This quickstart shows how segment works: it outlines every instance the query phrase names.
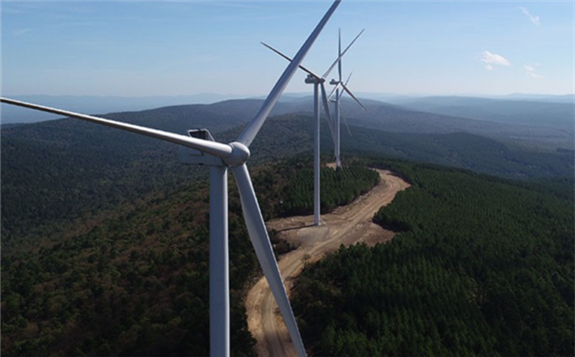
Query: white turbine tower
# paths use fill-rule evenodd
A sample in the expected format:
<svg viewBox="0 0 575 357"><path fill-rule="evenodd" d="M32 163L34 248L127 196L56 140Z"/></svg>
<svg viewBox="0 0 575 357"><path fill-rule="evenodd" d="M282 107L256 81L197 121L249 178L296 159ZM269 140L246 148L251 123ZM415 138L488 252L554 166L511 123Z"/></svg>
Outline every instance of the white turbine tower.
<svg viewBox="0 0 575 357"><path fill-rule="evenodd" d="M212 357L228 357L230 353L229 289L228 234L228 183L227 178L228 168L232 169L236 179L245 221L256 254L299 356L304 357L306 353L275 258L266 228L252 184L246 163L250 156L249 147L269 114L305 56L327 22L342 0L335 0L331 6L276 83L257 114L248 124L237 140L228 144L216 142L207 130L203 129L190 131L187 136L111 120L4 98L0 98L1 102L42 111L58 114L120 129L178 144L189 149L184 154L184 162L210 166L210 334L210 352Z"/></svg>
<svg viewBox="0 0 575 357"><path fill-rule="evenodd" d="M347 47L343 52L340 52L338 57L321 77L300 64L299 67L309 75L306 78L305 83L314 85L314 114L315 118L314 133L314 226L320 225L320 118L319 87L321 88L322 101L324 110L326 114L332 137L335 145L335 140L333 122L329 110L328 100L324 84L327 77L360 35L361 35L361 31L352 42ZM292 59L278 50L267 44L262 42L263 45L281 56L291 62Z"/></svg>
<svg viewBox="0 0 575 357"><path fill-rule="evenodd" d="M341 168L340 148L341 138L340 132L341 124L341 105L340 100L343 95L344 91L348 93L365 111L366 109L347 87L347 84L351 76L349 76L345 84L342 80L342 62L340 57L338 64L338 80L331 80L329 84L336 85L329 96L330 100L335 93L335 119L336 121L334 126L335 132L334 139L335 137L334 149L336 164L336 168ZM341 53L341 29L338 35L338 53ZM356 38L363 33L363 29ZM340 91L340 86L344 90Z"/></svg>

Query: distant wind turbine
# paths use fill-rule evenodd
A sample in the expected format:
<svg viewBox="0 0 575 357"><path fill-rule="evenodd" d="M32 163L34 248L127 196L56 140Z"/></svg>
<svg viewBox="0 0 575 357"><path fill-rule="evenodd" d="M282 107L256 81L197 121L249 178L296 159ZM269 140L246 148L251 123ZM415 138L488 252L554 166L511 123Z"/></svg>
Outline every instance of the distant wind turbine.
<svg viewBox="0 0 575 357"><path fill-rule="evenodd" d="M228 238L228 168L231 168L235 175L246 225L258 259L278 305L299 357L305 357L306 353L283 283L246 164L250 156L249 148L266 119L314 42L342 0L335 0L276 83L257 114L248 124L237 140L228 144L216 142L206 129L192 130L187 136L125 123L0 97L0 102L71 117L124 130L181 145L190 149L183 156L184 162L210 166L210 334L210 352L213 357L228 357L230 353L229 285Z"/></svg>
<svg viewBox="0 0 575 357"><path fill-rule="evenodd" d="M347 84L352 74L350 74L346 82L342 82L342 62L340 57L338 64L338 80L331 79L330 84L335 85L329 97L331 99L335 94L335 119L336 121L334 126L335 132L334 139L335 137L334 151L337 168L341 168L340 148L341 142L340 127L341 129L341 105L340 100L344 92L347 92L365 111L366 109L350 90L348 89ZM341 54L341 30L339 30L338 39L338 53ZM364 32L363 29L356 38ZM346 121L346 125L349 132L349 127ZM343 90L339 91L341 87Z"/></svg>
<svg viewBox="0 0 575 357"><path fill-rule="evenodd" d="M314 225L320 225L320 113L319 92L318 87L321 88L322 101L324 110L326 114L332 137L335 142L333 123L329 110L328 100L324 84L327 77L339 62L355 41L359 37L360 33L347 47L343 52L340 52L338 57L321 77L300 64L299 68L308 73L305 82L314 85L314 114L315 118L314 135ZM292 59L273 47L267 44L262 42L262 44L287 60L291 62Z"/></svg>

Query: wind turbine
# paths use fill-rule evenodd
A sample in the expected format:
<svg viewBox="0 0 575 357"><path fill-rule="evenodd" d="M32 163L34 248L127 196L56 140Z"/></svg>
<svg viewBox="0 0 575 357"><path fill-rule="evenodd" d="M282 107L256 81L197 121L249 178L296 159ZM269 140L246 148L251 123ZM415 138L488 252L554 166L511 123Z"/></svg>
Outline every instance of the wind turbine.
<svg viewBox="0 0 575 357"><path fill-rule="evenodd" d="M340 149L341 135L340 137L341 119L341 107L340 100L344 92L347 92L365 111L366 109L347 87L347 84L351 76L349 76L345 84L342 80L342 62L340 57L338 64L338 80L331 79L330 84L335 85L329 97L330 99L335 93L335 111L336 121L334 126L335 132L334 139L334 150L337 168L341 168ZM341 28L338 35L338 53L341 53ZM356 38L363 33L363 29ZM340 92L340 86L344 90Z"/></svg>
<svg viewBox="0 0 575 357"><path fill-rule="evenodd" d="M331 133L335 145L335 140L333 122L329 110L328 100L324 84L327 77L338 63L340 63L341 59L361 34L362 30L356 37L346 48L343 52L339 51L338 57L321 77L300 64L299 67L309 75L305 78L305 83L314 85L314 114L315 118L314 133L314 226L320 226L320 113L319 92L318 87L321 88L322 101L324 110L326 114ZM266 43L262 42L263 45L281 56L292 63L291 58Z"/></svg>
<svg viewBox="0 0 575 357"><path fill-rule="evenodd" d="M314 42L342 0L335 0L273 87L256 116L247 125L236 141L227 144L216 142L206 129L188 131L188 136L173 133L43 106L0 97L0 102L62 115L124 130L177 144L190 149L180 155L184 162L195 164L210 166L210 348L210 352L213 357L228 357L230 353L229 286L228 238L228 167L234 172L237 184L246 225L259 262L283 317L299 357L305 357L306 353L277 264L248 170L246 163L250 156L249 148L266 119Z"/></svg>

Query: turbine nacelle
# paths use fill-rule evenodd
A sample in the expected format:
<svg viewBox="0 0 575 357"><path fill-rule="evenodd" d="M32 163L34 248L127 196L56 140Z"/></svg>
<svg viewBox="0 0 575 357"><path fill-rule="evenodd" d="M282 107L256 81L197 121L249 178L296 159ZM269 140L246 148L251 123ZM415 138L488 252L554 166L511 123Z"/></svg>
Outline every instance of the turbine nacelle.
<svg viewBox="0 0 575 357"><path fill-rule="evenodd" d="M305 83L308 84L322 84L325 82L325 78L321 78L314 75L308 74L308 75L305 80Z"/></svg>

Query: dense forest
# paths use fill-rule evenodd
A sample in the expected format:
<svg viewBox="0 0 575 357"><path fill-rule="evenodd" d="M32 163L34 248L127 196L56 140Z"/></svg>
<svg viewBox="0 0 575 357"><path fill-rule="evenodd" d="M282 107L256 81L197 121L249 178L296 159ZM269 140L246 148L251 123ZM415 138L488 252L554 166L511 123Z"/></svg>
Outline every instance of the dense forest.
<svg viewBox="0 0 575 357"><path fill-rule="evenodd" d="M209 352L209 279L208 262L209 242L208 219L209 199L206 184L185 184L171 190L161 191L109 213L102 217L95 216L79 225L69 225L59 239L37 236L34 244L2 256L2 356L207 356ZM230 281L232 309L232 356L253 356L253 339L247 330L243 300L245 284L259 275L259 267L243 222L238 194L234 185L230 185ZM253 171L254 183L265 216L271 218L283 213L283 205L295 206L297 202L289 195L290 184L308 178L298 174L310 170L309 162L300 158L257 167ZM355 167L336 171L327 169L334 183L324 187L326 197L335 197L341 192L361 193L350 189L365 183L369 176L373 185L373 170ZM280 251L290 249L273 235L271 240Z"/></svg>
<svg viewBox="0 0 575 357"><path fill-rule="evenodd" d="M365 193L375 186L380 180L379 175L376 171L358 166L352 166L348 168L335 170L327 167L322 168L320 173L321 209L322 213L331 212L335 207L348 204L360 195ZM313 169L301 169L285 189L285 200L282 204L282 216L306 215L313 214L313 205L314 173Z"/></svg>
<svg viewBox="0 0 575 357"><path fill-rule="evenodd" d="M307 347L312 349L314 356L455 356L470 355L493 356L573 356L574 320L574 228L573 180L554 181L555 190L550 191L545 186L514 182L464 171L423 165L377 162L378 166L390 168L402 174L412 185L410 189L399 193L393 202L375 215L374 222L399 232L391 243L370 248L362 244L343 249L304 270L295 286L294 305Z"/></svg>

